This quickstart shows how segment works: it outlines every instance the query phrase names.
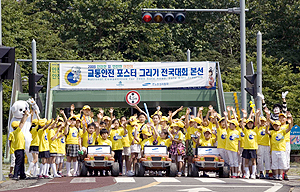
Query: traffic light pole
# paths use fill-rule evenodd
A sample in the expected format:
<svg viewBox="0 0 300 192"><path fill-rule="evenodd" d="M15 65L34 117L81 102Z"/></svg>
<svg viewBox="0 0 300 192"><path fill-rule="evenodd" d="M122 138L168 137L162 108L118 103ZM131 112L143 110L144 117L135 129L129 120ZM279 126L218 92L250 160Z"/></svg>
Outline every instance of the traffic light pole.
<svg viewBox="0 0 300 192"><path fill-rule="evenodd" d="M246 74L246 39L245 18L245 12L250 10L249 9L245 9L245 0L240 0L240 7L229 8L225 9L170 9L150 8L142 8L141 10L145 12L149 11L158 12L209 12L224 12L240 14L240 42L241 68L241 97L242 109L243 109L247 110L247 97L245 89L246 87L246 80L244 77Z"/></svg>
<svg viewBox="0 0 300 192"><path fill-rule="evenodd" d="M263 94L262 93L262 35L260 31L257 34L257 93ZM262 112L262 101L261 97L257 97L255 98L256 104L256 108L261 110Z"/></svg>
<svg viewBox="0 0 300 192"><path fill-rule="evenodd" d="M37 66L36 57L37 59L36 54L36 42L33 38L32 43L32 73L35 74L37 73ZM34 99L36 102L37 96L37 94L34 95Z"/></svg>

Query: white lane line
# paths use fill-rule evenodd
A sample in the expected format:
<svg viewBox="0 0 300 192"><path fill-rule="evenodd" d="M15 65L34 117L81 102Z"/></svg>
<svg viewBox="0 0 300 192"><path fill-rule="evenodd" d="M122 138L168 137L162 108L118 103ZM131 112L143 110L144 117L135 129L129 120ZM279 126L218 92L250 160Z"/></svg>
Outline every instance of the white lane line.
<svg viewBox="0 0 300 192"><path fill-rule="evenodd" d="M201 187L203 188L192 188L179 190L176 191L180 191L195 192L200 192L204 191L204 192L208 191L212 191L212 190L205 188Z"/></svg>
<svg viewBox="0 0 300 192"><path fill-rule="evenodd" d="M270 188L273 186L266 186L250 185L232 185L228 183L229 184L223 185L225 184L221 185L213 185L210 187L219 188ZM208 185L157 185L154 187L208 187Z"/></svg>
<svg viewBox="0 0 300 192"><path fill-rule="evenodd" d="M226 182L219 179L213 178L193 178L195 179L205 183L226 183Z"/></svg>
<svg viewBox="0 0 300 192"><path fill-rule="evenodd" d="M42 183L40 184L39 184L27 187L28 188L32 188L41 186L47 183Z"/></svg>
<svg viewBox="0 0 300 192"><path fill-rule="evenodd" d="M279 190L283 185L279 183L273 183L274 186L269 189L263 192L275 192Z"/></svg>
<svg viewBox="0 0 300 192"><path fill-rule="evenodd" d="M272 184L270 182L258 179L239 179L237 180L242 181L247 183L262 184L267 184L265 183L270 184Z"/></svg>
<svg viewBox="0 0 300 192"><path fill-rule="evenodd" d="M154 179L158 182L171 182L169 183L174 182L180 182L180 181L174 178L166 178L168 177L164 178L154 177Z"/></svg>
<svg viewBox="0 0 300 192"><path fill-rule="evenodd" d="M134 178L126 177L128 178L124 177L125 178L119 177L115 177L117 178L114 178L117 183L134 183L135 181L135 179Z"/></svg>
<svg viewBox="0 0 300 192"><path fill-rule="evenodd" d="M91 183L96 182L95 178L76 178L72 179L70 183Z"/></svg>

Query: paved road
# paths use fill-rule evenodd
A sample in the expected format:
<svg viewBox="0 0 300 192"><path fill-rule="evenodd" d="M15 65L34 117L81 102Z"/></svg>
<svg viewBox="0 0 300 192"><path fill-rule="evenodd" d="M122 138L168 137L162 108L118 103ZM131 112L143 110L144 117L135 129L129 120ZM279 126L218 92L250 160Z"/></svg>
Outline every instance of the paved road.
<svg viewBox="0 0 300 192"><path fill-rule="evenodd" d="M257 179L255 180L220 178L204 178L200 177L198 178L178 177L174 178L166 177L123 177L74 177L56 178L52 180L39 180L28 188L16 190L14 191L30 192L34 191L49 192L57 192L61 191L66 192L72 191L89 192L94 192L98 191L105 192L118 192L135 191L150 192L161 191L165 192L186 191L190 192L207 191L222 192L233 191L240 192L238 191L249 192L285 192L289 191L291 187L281 182L266 180L261 180ZM24 181L16 181L20 183Z"/></svg>

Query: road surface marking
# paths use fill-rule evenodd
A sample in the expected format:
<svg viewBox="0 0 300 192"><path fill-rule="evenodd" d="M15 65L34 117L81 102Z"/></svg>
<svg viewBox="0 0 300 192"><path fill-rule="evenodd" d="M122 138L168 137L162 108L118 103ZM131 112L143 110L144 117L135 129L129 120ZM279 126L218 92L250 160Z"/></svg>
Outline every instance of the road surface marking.
<svg viewBox="0 0 300 192"><path fill-rule="evenodd" d="M219 180L221 179L211 178L193 178L195 179L205 183L225 183L225 181Z"/></svg>
<svg viewBox="0 0 300 192"><path fill-rule="evenodd" d="M273 186L266 186L250 185L232 185L228 183L225 185L213 185L209 187L220 188L234 188L232 187L237 188L270 188ZM208 187L208 185L158 185L155 187Z"/></svg>
<svg viewBox="0 0 300 192"><path fill-rule="evenodd" d="M155 186L159 184L159 182L154 182L152 183L151 183L147 185L140 187L130 189L117 191L112 191L115 192L122 192L133 191L142 189L149 188Z"/></svg>
<svg viewBox="0 0 300 192"><path fill-rule="evenodd" d="M270 182L258 179L239 179L237 180L249 183L260 184L267 184L265 183L272 184Z"/></svg>
<svg viewBox="0 0 300 192"><path fill-rule="evenodd" d="M131 183L135 182L135 179L134 178L126 177L128 178L124 177L123 178L121 177L118 177L114 178L117 183Z"/></svg>
<svg viewBox="0 0 300 192"><path fill-rule="evenodd" d="M174 182L180 182L180 181L174 178L170 178L166 177L167 178L154 177L154 179L158 182L171 182L169 183Z"/></svg>
<svg viewBox="0 0 300 192"><path fill-rule="evenodd" d="M205 188L189 188L191 189L186 189L178 190L176 191L180 191L195 192L200 192L204 191L204 192L208 191L212 191L212 190Z"/></svg>
<svg viewBox="0 0 300 192"><path fill-rule="evenodd" d="M72 179L70 183L89 183L96 182L95 178L76 178Z"/></svg>
<svg viewBox="0 0 300 192"><path fill-rule="evenodd" d="M279 183L273 183L274 186L269 189L263 192L275 192L279 190L283 185Z"/></svg>

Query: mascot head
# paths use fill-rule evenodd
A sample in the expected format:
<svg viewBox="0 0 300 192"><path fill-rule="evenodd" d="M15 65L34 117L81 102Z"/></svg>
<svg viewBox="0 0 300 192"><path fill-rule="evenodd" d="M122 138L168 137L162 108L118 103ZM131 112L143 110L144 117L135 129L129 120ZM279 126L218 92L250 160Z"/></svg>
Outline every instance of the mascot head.
<svg viewBox="0 0 300 192"><path fill-rule="evenodd" d="M16 101L13 105L12 104L11 111L13 115L13 117L18 118L22 118L24 113L25 113L26 109L29 113L29 105L26 101L20 100L18 101Z"/></svg>

